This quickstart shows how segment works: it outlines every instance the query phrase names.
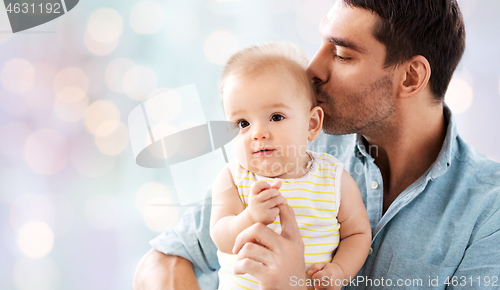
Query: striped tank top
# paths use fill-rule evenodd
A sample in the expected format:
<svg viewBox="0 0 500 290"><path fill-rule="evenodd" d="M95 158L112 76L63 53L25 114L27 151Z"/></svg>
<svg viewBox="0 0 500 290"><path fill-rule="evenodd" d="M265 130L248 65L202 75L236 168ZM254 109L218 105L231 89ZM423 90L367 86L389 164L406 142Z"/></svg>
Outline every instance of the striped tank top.
<svg viewBox="0 0 500 290"><path fill-rule="evenodd" d="M279 191L287 199L287 203L293 208L295 215L305 247L305 254L306 272L313 263L331 262L333 253L339 243L340 237L339 233L340 225L337 220L337 216L340 204L340 189L343 164L332 156L308 151L312 159L308 173L300 178L290 179L284 179L264 177L251 172L242 167L235 159L229 163L229 168L241 199L246 209L251 186L255 181L262 180L271 183L277 180L282 180L282 185ZM233 271L237 256L217 251L218 259L221 267L219 271L219 290L254 289L259 289L258 280L250 275L235 275ZM279 215L274 222L267 226L276 232L281 234ZM311 278L308 274L307 279Z"/></svg>

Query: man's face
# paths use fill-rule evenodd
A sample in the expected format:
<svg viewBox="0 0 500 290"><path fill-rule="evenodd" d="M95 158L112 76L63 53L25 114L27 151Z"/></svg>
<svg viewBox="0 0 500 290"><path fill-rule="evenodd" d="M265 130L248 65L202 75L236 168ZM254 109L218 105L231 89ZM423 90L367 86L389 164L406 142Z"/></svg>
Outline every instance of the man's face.
<svg viewBox="0 0 500 290"><path fill-rule="evenodd" d="M393 85L393 68L385 68L386 47L375 38L373 33L380 16L365 9L348 7L339 0L329 12L320 25L320 32L323 41L321 46L309 65L308 71L316 85L318 103L323 109L325 113L323 128L326 133L333 134L339 134L360 133L366 135L375 134L380 132L393 121L390 117L395 113L395 91Z"/></svg>

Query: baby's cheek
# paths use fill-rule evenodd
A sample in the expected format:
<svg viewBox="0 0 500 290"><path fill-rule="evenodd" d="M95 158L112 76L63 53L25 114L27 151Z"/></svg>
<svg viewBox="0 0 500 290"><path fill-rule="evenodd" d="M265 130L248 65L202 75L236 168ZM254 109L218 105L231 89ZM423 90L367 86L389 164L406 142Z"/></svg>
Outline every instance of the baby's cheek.
<svg viewBox="0 0 500 290"><path fill-rule="evenodd" d="M244 139L239 136L235 138L233 142L237 160L243 167L248 168L248 162L249 156L247 155L249 151L248 152L246 144L241 140Z"/></svg>

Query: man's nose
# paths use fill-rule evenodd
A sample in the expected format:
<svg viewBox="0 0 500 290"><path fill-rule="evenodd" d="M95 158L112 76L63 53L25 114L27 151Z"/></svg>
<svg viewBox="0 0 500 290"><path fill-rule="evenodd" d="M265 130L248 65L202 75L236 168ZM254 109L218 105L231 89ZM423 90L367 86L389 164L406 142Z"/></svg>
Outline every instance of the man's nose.
<svg viewBox="0 0 500 290"><path fill-rule="evenodd" d="M254 124L253 125L252 139L256 141L259 140L265 139L269 139L269 132L265 126L264 125Z"/></svg>
<svg viewBox="0 0 500 290"><path fill-rule="evenodd" d="M330 72L328 68L330 67L330 63L326 57L326 51L321 47L314 56L308 65L307 72L309 76L315 85L320 85L325 83L329 81Z"/></svg>

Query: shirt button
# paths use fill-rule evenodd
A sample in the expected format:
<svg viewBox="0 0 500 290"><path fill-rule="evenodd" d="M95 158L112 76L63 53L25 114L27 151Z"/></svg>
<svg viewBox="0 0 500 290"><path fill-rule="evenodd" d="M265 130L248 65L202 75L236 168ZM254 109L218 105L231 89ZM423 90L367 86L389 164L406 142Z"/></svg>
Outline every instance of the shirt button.
<svg viewBox="0 0 500 290"><path fill-rule="evenodd" d="M370 246L369 255L373 253L373 248L371 247Z"/></svg>
<svg viewBox="0 0 500 290"><path fill-rule="evenodd" d="M379 185L377 181L372 181L371 183L371 187L372 189L376 189L380 186Z"/></svg>

